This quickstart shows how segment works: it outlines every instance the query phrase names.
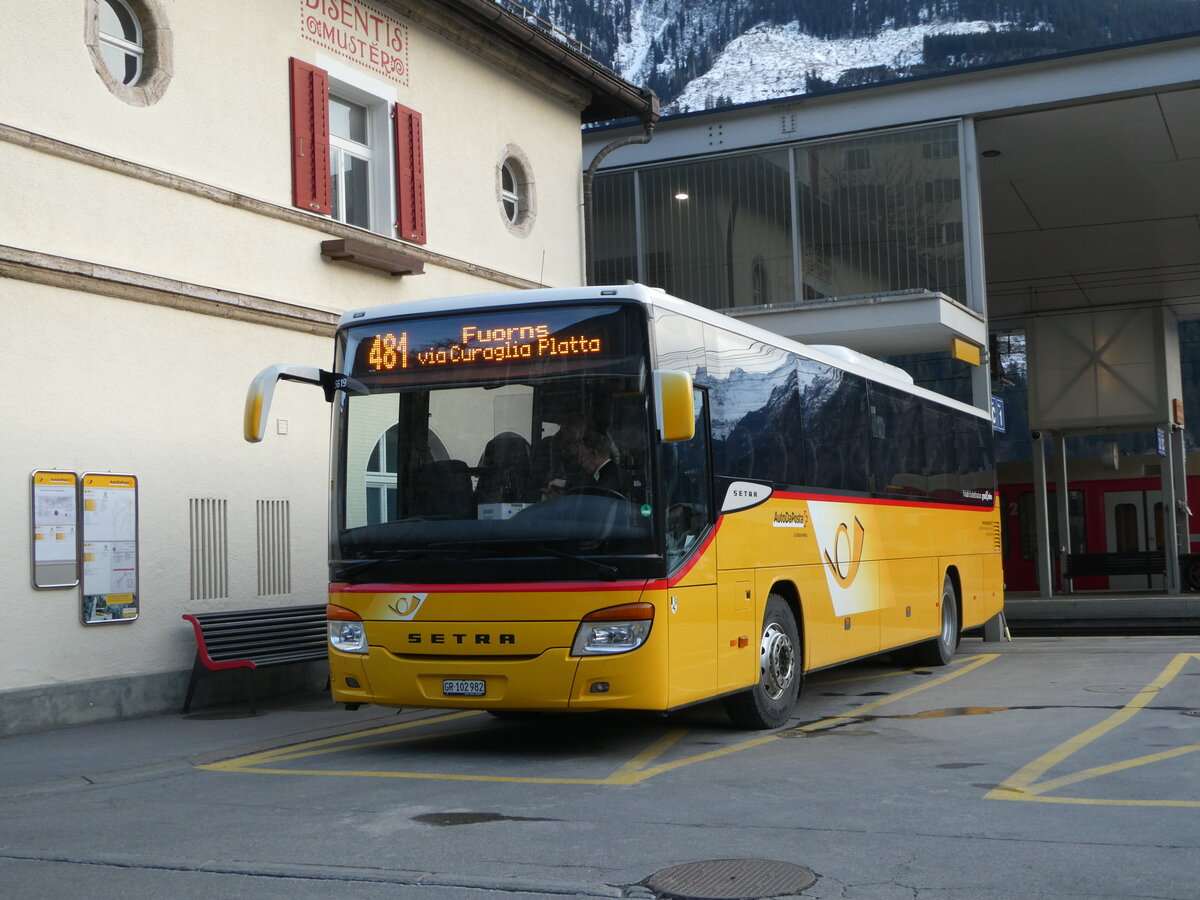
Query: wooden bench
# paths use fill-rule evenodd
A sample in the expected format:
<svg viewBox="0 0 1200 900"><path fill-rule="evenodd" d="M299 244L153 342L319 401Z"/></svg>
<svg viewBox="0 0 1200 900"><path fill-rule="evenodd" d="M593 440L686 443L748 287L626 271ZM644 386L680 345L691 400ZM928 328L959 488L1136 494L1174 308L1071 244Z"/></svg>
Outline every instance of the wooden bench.
<svg viewBox="0 0 1200 900"><path fill-rule="evenodd" d="M256 668L327 659L327 625L325 604L300 606L228 611L198 614L184 614L182 618L190 622L195 632L197 651L183 709L184 714L189 712L198 679L226 670L243 669L248 671L251 714L256 713L254 675Z"/></svg>

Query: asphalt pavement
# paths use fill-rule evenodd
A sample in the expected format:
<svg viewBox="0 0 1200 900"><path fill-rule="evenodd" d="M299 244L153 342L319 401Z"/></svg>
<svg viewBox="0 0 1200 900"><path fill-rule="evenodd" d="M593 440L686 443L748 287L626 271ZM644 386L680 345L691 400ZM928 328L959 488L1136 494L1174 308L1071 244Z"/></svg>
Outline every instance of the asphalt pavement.
<svg viewBox="0 0 1200 900"><path fill-rule="evenodd" d="M993 645L969 637L949 667L913 670L883 656L809 676L793 721L776 732L739 732L712 703L667 717L627 714L500 719L473 711L342 709L321 694L262 701L259 716L237 706L0 738L0 896L26 898L253 897L523 900L548 897L651 898L675 867L700 866L708 876L770 866L806 867L814 878L794 895L823 900L1010 900L1070 898L1200 899L1200 637L1025 637ZM759 893L700 893L685 886L675 896L777 896Z"/></svg>

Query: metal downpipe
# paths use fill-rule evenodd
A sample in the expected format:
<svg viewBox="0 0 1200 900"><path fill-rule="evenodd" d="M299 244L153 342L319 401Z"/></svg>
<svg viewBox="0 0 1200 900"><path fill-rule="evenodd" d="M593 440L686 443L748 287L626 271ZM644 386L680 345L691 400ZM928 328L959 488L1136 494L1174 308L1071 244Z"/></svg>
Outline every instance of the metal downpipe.
<svg viewBox="0 0 1200 900"><path fill-rule="evenodd" d="M598 151L585 171L583 178L583 199L585 219L585 282L590 285L594 280L593 274L594 250L593 246L594 236L594 216L592 198L592 188L595 175L602 160L613 151L625 146L636 144L648 144L653 138L654 122L645 122L643 134L615 139Z"/></svg>

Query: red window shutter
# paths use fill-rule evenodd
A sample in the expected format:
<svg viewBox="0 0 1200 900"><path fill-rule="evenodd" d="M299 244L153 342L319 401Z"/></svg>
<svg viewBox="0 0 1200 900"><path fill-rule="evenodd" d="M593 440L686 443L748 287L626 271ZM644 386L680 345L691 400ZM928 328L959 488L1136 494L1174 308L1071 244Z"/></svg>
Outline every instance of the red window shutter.
<svg viewBox="0 0 1200 900"><path fill-rule="evenodd" d="M397 103L394 108L394 124L396 149L397 223L398 237L404 240L422 244L426 242L426 233L421 114Z"/></svg>
<svg viewBox="0 0 1200 900"><path fill-rule="evenodd" d="M300 208L326 215L331 214L331 192L328 109L329 103L328 74L323 70L293 58L290 62L291 127L293 191L293 204Z"/></svg>

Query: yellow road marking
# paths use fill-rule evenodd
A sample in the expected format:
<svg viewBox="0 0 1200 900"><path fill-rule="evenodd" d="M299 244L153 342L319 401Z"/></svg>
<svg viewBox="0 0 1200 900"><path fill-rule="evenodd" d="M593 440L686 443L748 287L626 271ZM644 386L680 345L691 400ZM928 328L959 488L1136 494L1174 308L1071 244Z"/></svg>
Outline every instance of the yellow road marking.
<svg viewBox="0 0 1200 900"><path fill-rule="evenodd" d="M1056 797L1044 796L1047 792L1072 784L1120 771L1179 757L1200 749L1200 744L1186 745L1171 750L1085 769L1075 773L1041 781L1042 776L1093 742L1129 721L1178 676L1189 660L1200 659L1200 654L1181 653L1176 655L1157 677L1118 711L1026 765L1005 781L985 795L985 799L995 799L1101 805L1137 806L1200 807L1200 800L1132 800Z"/></svg>
<svg viewBox="0 0 1200 900"><path fill-rule="evenodd" d="M885 705L946 683L972 671L997 658L1000 654L981 654L964 663L954 671L931 681L924 682L910 689L870 702L843 715L822 720L792 729L774 733L714 750L690 756L642 770L621 783L630 784L685 766L726 756L764 745L779 738L789 732L806 732L821 731L844 724L853 723Z"/></svg>
<svg viewBox="0 0 1200 900"><path fill-rule="evenodd" d="M267 763L330 751L317 749L334 745L333 752L343 750L347 741L382 734L414 729L432 724L437 724L467 717L482 715L479 711L471 710L425 718L409 722L340 735L275 749L196 767L205 770L235 770Z"/></svg>
<svg viewBox="0 0 1200 900"><path fill-rule="evenodd" d="M678 729L670 732L652 744L646 749L617 769L609 778L621 783L629 783L625 780L644 770L651 762L657 759L689 733L686 729Z"/></svg>
<svg viewBox="0 0 1200 900"><path fill-rule="evenodd" d="M652 765L691 732L683 729L671 730L604 778L559 778L395 771L279 768L278 763L313 756L321 756L368 746L391 745L425 739L425 734L395 737L363 743L362 739L382 736L444 723L483 714L477 711L463 711L311 741L197 767L212 771L297 775L328 775L509 783L593 785L632 785L673 770L752 749L777 740L788 732L776 732L718 749ZM981 654L954 666L954 671L904 691L875 700L842 715L790 729L794 732L819 731L856 721L885 705L946 683L998 658L999 654Z"/></svg>
<svg viewBox="0 0 1200 900"><path fill-rule="evenodd" d="M1061 787L1097 777L1179 757L1200 750L1200 744L1192 744L1154 754L1150 754L1132 759L1105 765L1092 767L1073 774L1038 783L1036 787L1036 793L1043 794Z"/></svg>
<svg viewBox="0 0 1200 900"><path fill-rule="evenodd" d="M823 687L847 684L865 681L875 681L881 679L910 675L917 671L927 672L926 667L916 667L892 671L888 671L871 674L866 674L836 679L827 679L823 678L815 679L812 682Z"/></svg>

